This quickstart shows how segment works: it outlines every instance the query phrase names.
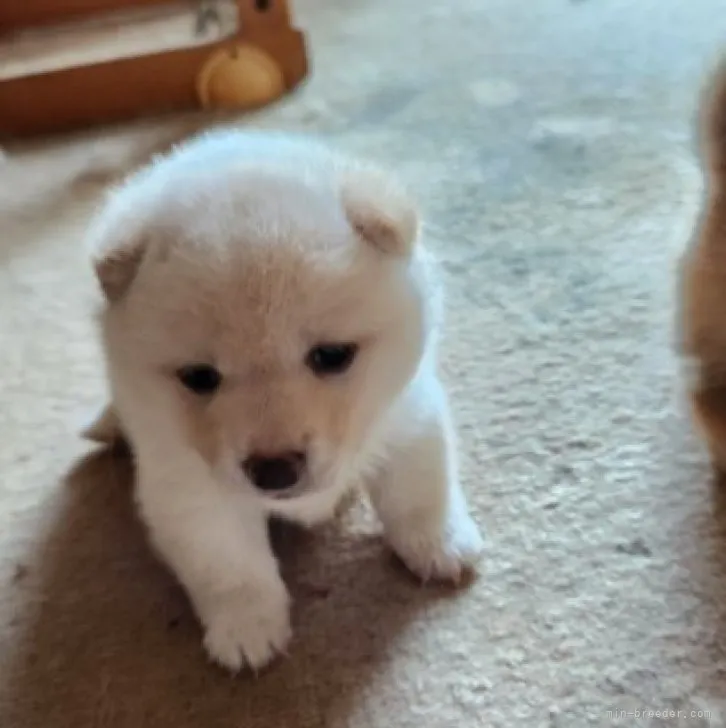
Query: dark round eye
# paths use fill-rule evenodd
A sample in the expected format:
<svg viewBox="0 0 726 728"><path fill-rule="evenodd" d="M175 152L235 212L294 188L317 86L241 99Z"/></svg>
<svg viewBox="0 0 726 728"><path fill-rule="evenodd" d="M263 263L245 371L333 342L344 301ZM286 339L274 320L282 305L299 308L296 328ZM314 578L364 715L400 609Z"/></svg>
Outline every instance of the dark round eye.
<svg viewBox="0 0 726 728"><path fill-rule="evenodd" d="M324 376L340 374L346 371L352 364L358 351L358 346L355 344L321 344L312 348L308 353L306 359L306 364L312 372L319 376Z"/></svg>
<svg viewBox="0 0 726 728"><path fill-rule="evenodd" d="M222 376L218 370L211 365L201 364L192 364L180 368L176 373L179 380L184 387L196 394L203 395L208 395L214 393L218 388L222 381Z"/></svg>

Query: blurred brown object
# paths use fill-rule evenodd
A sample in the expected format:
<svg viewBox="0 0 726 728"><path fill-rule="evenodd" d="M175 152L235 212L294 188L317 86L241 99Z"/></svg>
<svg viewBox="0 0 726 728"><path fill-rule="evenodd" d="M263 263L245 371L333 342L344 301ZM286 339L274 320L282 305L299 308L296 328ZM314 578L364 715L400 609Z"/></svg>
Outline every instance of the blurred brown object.
<svg viewBox="0 0 726 728"><path fill-rule="evenodd" d="M0 8L0 134L18 137L128 120L143 116L200 108L245 110L268 104L298 85L309 72L305 36L294 27L287 0L188 0L180 3L167 0L5 0Z"/></svg>

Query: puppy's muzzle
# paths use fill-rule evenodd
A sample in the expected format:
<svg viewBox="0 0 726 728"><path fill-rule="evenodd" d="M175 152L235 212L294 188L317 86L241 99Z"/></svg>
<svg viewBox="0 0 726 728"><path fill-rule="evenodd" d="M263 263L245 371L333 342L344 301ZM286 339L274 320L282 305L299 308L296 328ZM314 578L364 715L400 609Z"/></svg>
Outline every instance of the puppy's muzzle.
<svg viewBox="0 0 726 728"><path fill-rule="evenodd" d="M301 477L305 467L306 454L296 451L271 455L253 454L242 462L242 468L252 483L259 489L263 491L281 491L291 488L297 484Z"/></svg>

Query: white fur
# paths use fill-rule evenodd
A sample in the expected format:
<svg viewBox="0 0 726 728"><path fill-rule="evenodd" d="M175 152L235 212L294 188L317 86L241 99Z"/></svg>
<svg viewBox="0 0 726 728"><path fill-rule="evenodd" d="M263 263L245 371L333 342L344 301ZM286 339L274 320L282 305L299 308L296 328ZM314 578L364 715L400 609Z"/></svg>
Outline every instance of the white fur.
<svg viewBox="0 0 726 728"><path fill-rule="evenodd" d="M391 547L420 578L457 579L479 556L483 542L468 511L457 473L455 438L445 393L436 374L435 341L439 304L433 269L418 235L417 213L405 193L380 171L336 155L309 140L272 134L232 132L213 134L190 143L131 178L110 197L90 235L91 252L106 296L100 319L113 403L86 436L107 442L122 433L129 441L137 463L136 501L154 547L183 584L204 627L206 649L214 660L230 669L261 668L286 647L290 638L289 597L267 538L267 521L271 513L310 526L329 519L345 492L359 484L367 486ZM309 465L301 484L277 498L254 489L238 463L253 450L259 450L306 449ZM307 348L322 340L361 341L361 353L349 372L329 382L316 379L303 364ZM223 387L206 402L184 390L174 376L175 368L200 360L212 360L225 376Z"/></svg>

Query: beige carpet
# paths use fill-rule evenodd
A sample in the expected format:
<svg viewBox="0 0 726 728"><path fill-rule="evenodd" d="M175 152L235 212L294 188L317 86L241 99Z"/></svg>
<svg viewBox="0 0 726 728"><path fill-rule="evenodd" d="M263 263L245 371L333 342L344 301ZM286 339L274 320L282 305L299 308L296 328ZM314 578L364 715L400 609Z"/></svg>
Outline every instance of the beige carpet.
<svg viewBox="0 0 726 728"><path fill-rule="evenodd" d="M88 307L96 291L80 247L84 225L107 180L187 128L188 120L151 124L30 147L7 146L0 179L0 727L11 728L584 728L588 726L726 726L726 497L712 486L707 461L684 413L672 345L673 269L695 215L701 182L691 149L690 116L700 75L726 37L723 0L467 0L451 3L410 0L297 0L300 23L310 32L315 68L309 83L283 105L242 121L318 132L346 148L390 162L412 183L428 210L430 235L444 262L451 313L443 361L461 426L466 485L491 542L483 576L462 592L419 588L394 564L380 544L376 525L361 506L345 523L313 536L284 535L281 551L295 600L296 637L288 657L258 678L230 678L204 662L197 625L175 584L151 558L129 507L127 466L106 455L90 455L75 434L79 421L102 397L104 388ZM640 710L683 711L679 718L627 713Z"/></svg>

